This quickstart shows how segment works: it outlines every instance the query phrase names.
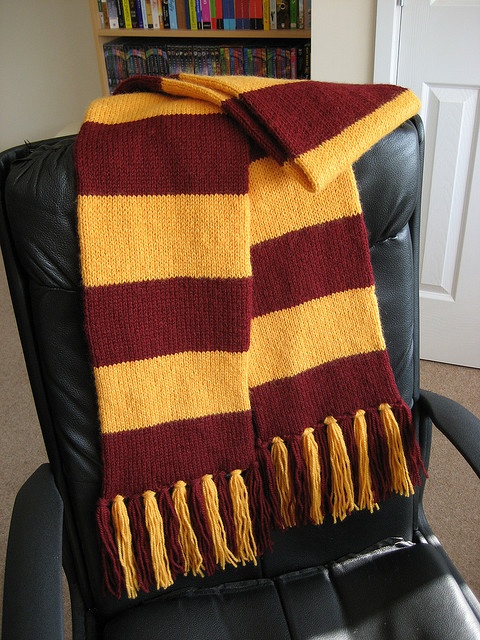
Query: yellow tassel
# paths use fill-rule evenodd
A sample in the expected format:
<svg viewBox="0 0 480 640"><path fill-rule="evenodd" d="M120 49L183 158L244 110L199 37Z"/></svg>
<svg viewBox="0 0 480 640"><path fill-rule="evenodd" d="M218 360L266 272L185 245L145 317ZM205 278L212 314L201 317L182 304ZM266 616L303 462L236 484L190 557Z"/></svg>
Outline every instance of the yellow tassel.
<svg viewBox="0 0 480 640"><path fill-rule="evenodd" d="M227 563L231 564L236 567L238 563L237 559L227 546L226 535L225 529L222 521L219 509L218 492L211 473L202 477L202 487L209 524L212 537L216 563L224 569Z"/></svg>
<svg viewBox="0 0 480 640"><path fill-rule="evenodd" d="M354 501L354 490L352 478L350 461L341 429L336 420L332 416L328 416L324 421L327 426L327 435L330 454L331 471L332 501L332 515L335 523L338 519L342 520L353 510L357 508Z"/></svg>
<svg viewBox="0 0 480 640"><path fill-rule="evenodd" d="M296 525L295 510L295 505L289 470L288 459L288 450L282 438L278 437L274 437L272 441L271 455L275 473L276 482L280 500L280 509L283 522L286 528L294 527Z"/></svg>
<svg viewBox="0 0 480 640"><path fill-rule="evenodd" d="M322 512L321 503L322 494L321 489L321 471L318 447L314 434L314 429L310 427L304 430L302 437L303 453L308 475L308 483L310 499L310 507L309 514L312 521L316 524L322 524L324 517Z"/></svg>
<svg viewBox="0 0 480 640"><path fill-rule="evenodd" d="M389 452L389 463L392 479L392 484L391 489L396 492L407 497L414 494L414 489L410 479L402 442L399 426L389 404L384 402L379 408L387 440Z"/></svg>
<svg viewBox="0 0 480 640"><path fill-rule="evenodd" d="M368 452L368 445L367 426L364 410L357 410L354 420L354 435L358 452L358 505L359 509L368 509L371 513L380 506L375 502L372 486Z"/></svg>
<svg viewBox="0 0 480 640"><path fill-rule="evenodd" d="M130 528L130 521L123 496L117 495L112 504L112 518L115 532L119 558L124 573L126 589L128 598L137 598L139 588L136 562L133 550L131 529Z"/></svg>
<svg viewBox="0 0 480 640"><path fill-rule="evenodd" d="M237 554L243 566L247 562L252 561L256 567L257 563L257 550L255 541L250 513L247 488L241 473L238 469L231 472L229 484L229 488L233 506L233 510L237 547Z"/></svg>
<svg viewBox="0 0 480 640"><path fill-rule="evenodd" d="M156 583L157 589L162 588L164 589L173 584L165 541L163 519L158 507L158 504L153 491L146 491L143 495L145 510L145 520L147 529L149 533L152 562Z"/></svg>
<svg viewBox="0 0 480 640"><path fill-rule="evenodd" d="M185 563L184 572L186 576L190 571L195 575L204 576L203 569L203 560L198 545L198 541L192 526L187 500L186 482L179 481L175 483L172 494L172 499L179 521L179 542L183 552Z"/></svg>

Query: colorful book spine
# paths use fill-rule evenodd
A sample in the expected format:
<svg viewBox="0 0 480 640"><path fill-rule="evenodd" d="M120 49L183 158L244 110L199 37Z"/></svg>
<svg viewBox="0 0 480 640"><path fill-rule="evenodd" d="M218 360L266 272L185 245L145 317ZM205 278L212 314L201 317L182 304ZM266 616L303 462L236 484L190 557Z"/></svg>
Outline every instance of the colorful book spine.
<svg viewBox="0 0 480 640"><path fill-rule="evenodd" d="M289 12L290 28L294 29L298 28L298 0L290 0L289 8Z"/></svg>
<svg viewBox="0 0 480 640"><path fill-rule="evenodd" d="M151 0L145 0L146 7L147 21L148 28L153 28L153 22L152 9Z"/></svg>
<svg viewBox="0 0 480 640"><path fill-rule="evenodd" d="M292 47L290 50L291 70L291 76L289 76L293 79L297 79L298 70L297 69L297 51L296 47Z"/></svg>
<svg viewBox="0 0 480 640"><path fill-rule="evenodd" d="M229 75L230 71L229 58L229 52L228 47L219 47L220 73L222 75Z"/></svg>
<svg viewBox="0 0 480 640"><path fill-rule="evenodd" d="M165 48L161 47L157 47L157 56L158 62L157 62L159 69L159 73L162 75L169 75L169 70L167 52Z"/></svg>
<svg viewBox="0 0 480 640"><path fill-rule="evenodd" d="M271 78L276 78L275 67L275 48L270 46L266 47L266 77Z"/></svg>
<svg viewBox="0 0 480 640"><path fill-rule="evenodd" d="M202 29L210 30L212 28L210 10L210 0L201 0L201 19Z"/></svg>
<svg viewBox="0 0 480 640"><path fill-rule="evenodd" d="M210 8L211 28L216 31L217 27L216 6L216 0L210 0Z"/></svg>
<svg viewBox="0 0 480 640"><path fill-rule="evenodd" d="M137 0L138 4L139 4L139 8L137 9L139 17L139 24L141 20L142 26L143 27L141 28L148 29L148 23L146 5L146 0Z"/></svg>
<svg viewBox="0 0 480 640"><path fill-rule="evenodd" d="M170 18L169 5L169 1L167 0L162 0L161 8L162 12L162 16L163 24L165 29L170 29Z"/></svg>
<svg viewBox="0 0 480 640"><path fill-rule="evenodd" d="M309 42L305 46L305 56L306 60L305 65L305 78L310 78L311 76L311 65L310 67L311 59L311 46Z"/></svg>
<svg viewBox="0 0 480 640"><path fill-rule="evenodd" d="M107 0L107 9L109 20L109 25L111 29L115 29L119 28L118 10L117 9L116 0Z"/></svg>
<svg viewBox="0 0 480 640"><path fill-rule="evenodd" d="M211 49L212 53L212 60L213 74L216 75L221 75L220 51L220 48L217 46L213 46Z"/></svg>
<svg viewBox="0 0 480 640"><path fill-rule="evenodd" d="M99 20L98 24L100 29L104 29L105 27L105 19L103 11L102 2L102 0L97 0L98 16Z"/></svg>
<svg viewBox="0 0 480 640"><path fill-rule="evenodd" d="M138 28L139 25L135 0L129 0L130 15L132 26L132 28Z"/></svg>
<svg viewBox="0 0 480 640"><path fill-rule="evenodd" d="M250 0L240 0L240 1L242 8L242 18L243 22L242 24L242 28L246 30L250 28L250 19L249 15L250 5Z"/></svg>
<svg viewBox="0 0 480 640"><path fill-rule="evenodd" d="M149 75L156 76L160 74L158 63L158 59L156 49L156 48L153 44L145 46L145 51L146 73Z"/></svg>
<svg viewBox="0 0 480 640"><path fill-rule="evenodd" d="M266 47L255 47L252 49L253 63L253 75L260 77L266 77Z"/></svg>
<svg viewBox="0 0 480 640"><path fill-rule="evenodd" d="M199 72L203 75L208 75L208 68L207 53L205 49L206 48L201 48L200 51L200 62L201 60L200 67L201 71Z"/></svg>
<svg viewBox="0 0 480 640"><path fill-rule="evenodd" d="M253 75L253 57L251 48L245 47L243 53L244 70L244 75Z"/></svg>
<svg viewBox="0 0 480 640"><path fill-rule="evenodd" d="M115 81L115 77L113 59L113 52L111 47L109 43L104 45L104 57L108 83L109 93L112 93L116 86Z"/></svg>
<svg viewBox="0 0 480 640"><path fill-rule="evenodd" d="M196 0L186 0L188 3L188 10L187 12L189 28L192 30L197 30L198 26L197 25L196 4Z"/></svg>
<svg viewBox="0 0 480 640"><path fill-rule="evenodd" d="M270 21L269 14L270 0L263 0L262 6L263 22L263 29L265 30L269 30L270 28Z"/></svg>
<svg viewBox="0 0 480 640"><path fill-rule="evenodd" d="M134 0L135 6L135 11L137 20L137 24L138 28L142 28L143 30L143 16L142 12L141 1L139 0Z"/></svg>
<svg viewBox="0 0 480 640"><path fill-rule="evenodd" d="M298 29L305 29L305 0L298 0Z"/></svg>
<svg viewBox="0 0 480 640"><path fill-rule="evenodd" d="M223 0L215 0L216 4L216 21L217 29L219 30L223 30L224 28L223 4Z"/></svg>
<svg viewBox="0 0 480 640"><path fill-rule="evenodd" d="M235 30L236 28L235 9L235 5L234 0L222 0L223 4L224 29L229 30Z"/></svg>
<svg viewBox="0 0 480 640"><path fill-rule="evenodd" d="M197 25L198 29L202 29L202 0L196 0L196 5Z"/></svg>
<svg viewBox="0 0 480 640"><path fill-rule="evenodd" d="M290 80L291 76L291 50L290 48L286 48L284 49L285 61L285 78Z"/></svg>
<svg viewBox="0 0 480 640"><path fill-rule="evenodd" d="M163 28L163 21L161 9L158 4L159 0L151 0L151 5L152 23L154 29L158 29Z"/></svg>
<svg viewBox="0 0 480 640"><path fill-rule="evenodd" d="M232 65L232 75L244 75L244 69L243 48L241 47L231 47Z"/></svg>
<svg viewBox="0 0 480 640"><path fill-rule="evenodd" d="M249 28L253 30L259 30L263 29L263 0L249 0L249 7L248 11L249 19Z"/></svg>
<svg viewBox="0 0 480 640"><path fill-rule="evenodd" d="M121 0L115 0L118 18L119 28L125 28L125 22L123 10L123 1Z"/></svg>
<svg viewBox="0 0 480 640"><path fill-rule="evenodd" d="M278 0L277 1L276 13L277 17L277 29L288 29L290 24L289 11L289 0L284 1Z"/></svg>
<svg viewBox="0 0 480 640"><path fill-rule="evenodd" d="M178 30L184 30L188 28L187 24L187 2L184 0L177 0L175 10L177 20Z"/></svg>
<svg viewBox="0 0 480 640"><path fill-rule="evenodd" d="M122 0L122 9L124 20L124 24L125 28L130 29L132 28L132 23L130 9L130 5L129 0Z"/></svg>
<svg viewBox="0 0 480 640"><path fill-rule="evenodd" d="M170 29L173 29L178 30L178 26L176 4L175 0L168 0L168 6L170 22Z"/></svg>
<svg viewBox="0 0 480 640"><path fill-rule="evenodd" d="M277 29L277 0L269 0L270 4L269 19L270 25L269 29L273 30Z"/></svg>

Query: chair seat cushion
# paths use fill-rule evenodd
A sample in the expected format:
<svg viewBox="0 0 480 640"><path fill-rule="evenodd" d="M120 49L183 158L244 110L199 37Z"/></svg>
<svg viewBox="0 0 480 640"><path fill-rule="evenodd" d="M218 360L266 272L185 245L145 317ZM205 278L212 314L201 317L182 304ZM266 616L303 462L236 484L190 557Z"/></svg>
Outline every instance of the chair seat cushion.
<svg viewBox="0 0 480 640"><path fill-rule="evenodd" d="M393 640L400 639L471 640L480 638L480 624L468 604L458 584L451 575L441 553L429 544L417 544L397 539L386 541L365 553L349 556L331 564L285 574L273 579L251 580L202 589L190 589L153 600L126 611L107 623L104 634L105 640L141 638L145 640L319 640L323 639L334 640Z"/></svg>

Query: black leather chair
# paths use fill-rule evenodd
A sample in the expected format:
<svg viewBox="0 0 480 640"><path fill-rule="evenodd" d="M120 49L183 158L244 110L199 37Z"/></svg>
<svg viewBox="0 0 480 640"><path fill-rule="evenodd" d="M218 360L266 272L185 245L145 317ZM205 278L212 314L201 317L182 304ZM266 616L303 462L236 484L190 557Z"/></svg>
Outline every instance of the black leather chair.
<svg viewBox="0 0 480 640"><path fill-rule="evenodd" d="M102 590L95 522L95 505L101 479L101 458L94 389L83 332L76 225L76 193L73 164L73 136L21 146L0 155L1 223L2 249L25 356L50 462L38 469L19 492L12 518L5 578L3 640L63 638L61 578L62 558L70 589L74 639L219 640L421 639L456 640L480 638L480 607L429 528L422 507L422 488L412 498L392 497L376 513L356 512L339 524L330 522L274 534L274 549L258 565L220 571L209 578L181 578L168 591L145 594L133 601L114 599ZM419 389L417 270L423 134L419 118L406 123L365 154L355 166L370 238L372 258L386 340L397 383L406 403L412 404L424 459L428 463L432 421L450 438L480 475L480 421L452 402Z"/></svg>

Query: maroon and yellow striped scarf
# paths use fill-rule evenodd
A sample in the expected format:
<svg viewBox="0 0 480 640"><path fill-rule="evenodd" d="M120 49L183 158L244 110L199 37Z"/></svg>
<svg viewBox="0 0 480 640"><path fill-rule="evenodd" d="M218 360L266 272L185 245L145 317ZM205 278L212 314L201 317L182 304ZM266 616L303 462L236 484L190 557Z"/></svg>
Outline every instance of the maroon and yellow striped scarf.
<svg viewBox="0 0 480 640"><path fill-rule="evenodd" d="M409 91L393 86L359 86L240 77L212 78L182 75L169 78L137 78L126 82L115 96L96 100L89 109L76 143L79 231L86 326L98 397L104 467L103 495L97 507L106 583L115 595L171 586L178 574L210 574L219 566L253 563L271 545L270 531L307 523L321 524L326 516L340 521L357 508L373 511L392 491L408 496L419 481L420 459L409 410L396 389L381 329L366 234L352 165L369 147L418 111L418 101Z"/></svg>

